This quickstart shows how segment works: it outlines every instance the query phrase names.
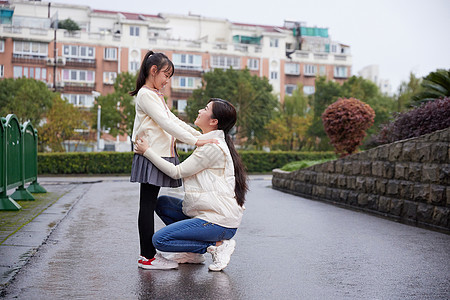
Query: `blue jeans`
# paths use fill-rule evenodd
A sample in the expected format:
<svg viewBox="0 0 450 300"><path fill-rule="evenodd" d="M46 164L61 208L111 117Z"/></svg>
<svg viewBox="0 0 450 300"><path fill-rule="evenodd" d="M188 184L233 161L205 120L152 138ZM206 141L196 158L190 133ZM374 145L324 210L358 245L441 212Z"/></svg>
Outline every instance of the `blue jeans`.
<svg viewBox="0 0 450 300"><path fill-rule="evenodd" d="M166 252L182 252L205 253L208 247L216 244L217 241L221 241L227 239L231 239L235 234L238 228L228 228L197 218L191 218L183 214L182 209L182 200L177 198L166 196L159 196L155 211L167 226L156 232L153 236L152 242L156 249Z"/></svg>

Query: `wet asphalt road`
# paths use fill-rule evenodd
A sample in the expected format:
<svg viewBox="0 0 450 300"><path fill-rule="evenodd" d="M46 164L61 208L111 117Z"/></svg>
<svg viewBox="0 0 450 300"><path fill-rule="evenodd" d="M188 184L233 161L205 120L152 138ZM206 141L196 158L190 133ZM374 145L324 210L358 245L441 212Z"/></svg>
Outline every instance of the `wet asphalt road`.
<svg viewBox="0 0 450 300"><path fill-rule="evenodd" d="M270 188L270 177L254 176L251 182L243 222L235 237L237 246L230 263L223 273L209 272L207 266L211 260L208 255L206 265L180 265L179 270L142 270L137 267L138 250L137 217L139 187L124 177L101 178L102 182L85 185L86 192L6 289L5 299L450 299L450 235L405 225L373 216L275 191ZM163 193L177 195L180 191L164 189ZM157 228L164 226L158 218Z"/></svg>

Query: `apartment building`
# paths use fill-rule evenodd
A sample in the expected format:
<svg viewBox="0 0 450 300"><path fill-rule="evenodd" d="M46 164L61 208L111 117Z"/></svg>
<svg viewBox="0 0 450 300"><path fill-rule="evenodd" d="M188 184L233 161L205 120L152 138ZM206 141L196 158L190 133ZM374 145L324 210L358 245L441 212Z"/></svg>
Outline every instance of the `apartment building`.
<svg viewBox="0 0 450 300"><path fill-rule="evenodd" d="M46 82L49 88L57 90L76 106L87 108L94 106L95 95L112 93L115 79L120 72L137 72L143 57L148 50L163 52L173 61L176 68L175 74L163 93L167 96L169 106L183 112L192 91L201 85L203 73L215 68L249 69L251 73L261 77L267 77L280 101L291 94L300 82L306 94L314 94L314 84L316 76L320 75L342 83L350 76L352 63L349 46L332 40L326 28L309 27L303 22L285 21L283 26L249 24L232 22L226 19L208 17L197 15L158 14L154 15L92 9L88 6L36 1L0 0L0 76L8 78L31 77ZM56 20L65 20L69 18L76 22L82 30L70 31L53 28Z"/></svg>

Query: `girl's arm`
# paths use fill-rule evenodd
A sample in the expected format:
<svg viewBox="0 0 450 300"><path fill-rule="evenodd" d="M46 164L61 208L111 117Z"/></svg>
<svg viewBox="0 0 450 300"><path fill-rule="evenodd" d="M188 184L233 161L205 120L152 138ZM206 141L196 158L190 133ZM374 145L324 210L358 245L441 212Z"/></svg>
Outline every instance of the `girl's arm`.
<svg viewBox="0 0 450 300"><path fill-rule="evenodd" d="M169 112L169 114L172 120L176 122L179 126L185 129L189 132L196 137L198 137L202 134L201 133L193 128L192 127L181 120L175 115L171 112Z"/></svg>
<svg viewBox="0 0 450 300"><path fill-rule="evenodd" d="M148 115L152 119L164 130L171 135L177 139L188 144L193 145L197 145L198 138L194 136L191 132L180 126L178 122L174 122L165 109L158 103L161 99L155 94L155 96L149 93L142 93L142 97L136 98L137 103L144 113Z"/></svg>
<svg viewBox="0 0 450 300"><path fill-rule="evenodd" d="M137 140L135 147L135 153L142 154L154 164L157 168L170 177L177 179L191 176L198 173L203 170L213 166L213 165L217 164L217 160L224 156L222 150L216 145L212 144L208 144L202 147L198 147L189 157L180 164L176 166L160 157L148 147L148 143L144 140Z"/></svg>

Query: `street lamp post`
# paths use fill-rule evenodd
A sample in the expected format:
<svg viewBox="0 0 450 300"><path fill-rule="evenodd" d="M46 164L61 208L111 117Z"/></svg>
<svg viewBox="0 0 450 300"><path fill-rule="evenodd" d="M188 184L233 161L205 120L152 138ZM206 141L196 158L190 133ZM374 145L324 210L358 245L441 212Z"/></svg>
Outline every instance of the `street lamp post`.
<svg viewBox="0 0 450 300"><path fill-rule="evenodd" d="M100 131L101 125L100 126L101 118L101 105L98 105L97 116L97 150L99 153L100 149L100 141L101 129Z"/></svg>

